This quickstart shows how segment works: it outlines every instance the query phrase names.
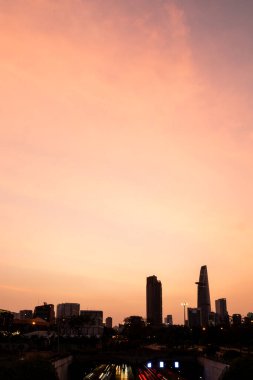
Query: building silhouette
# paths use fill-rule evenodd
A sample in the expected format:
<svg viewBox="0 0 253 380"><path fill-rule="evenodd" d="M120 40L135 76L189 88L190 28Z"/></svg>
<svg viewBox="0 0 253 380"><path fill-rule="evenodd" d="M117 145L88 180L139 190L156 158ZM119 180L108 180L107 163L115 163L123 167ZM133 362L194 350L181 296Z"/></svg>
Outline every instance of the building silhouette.
<svg viewBox="0 0 253 380"><path fill-rule="evenodd" d="M199 308L189 308L187 309L188 317L188 326L191 328L200 327L202 324L201 313L201 309Z"/></svg>
<svg viewBox="0 0 253 380"><path fill-rule="evenodd" d="M158 326L162 324L162 285L161 283L157 278L155 275L147 277L146 290L146 306L147 318L147 322L153 325Z"/></svg>
<svg viewBox="0 0 253 380"><path fill-rule="evenodd" d="M36 306L34 312L33 318L40 318L46 321L47 322L51 323L53 322L55 317L54 306L53 304L47 304L45 301L44 304L39 306Z"/></svg>
<svg viewBox="0 0 253 380"><path fill-rule="evenodd" d="M164 319L164 323L166 326L173 325L173 319L172 315L167 315Z"/></svg>
<svg viewBox="0 0 253 380"><path fill-rule="evenodd" d="M208 275L207 271L207 267L206 265L201 267L200 272L199 281L195 283L198 285L197 296L197 308L199 308L201 312L201 325L204 326L208 326L209 322L209 315L211 311L210 295L209 288Z"/></svg>
<svg viewBox="0 0 253 380"><path fill-rule="evenodd" d="M102 336L104 328L103 323L103 311L99 310L82 310L80 311L80 315L82 322L82 326L81 331L82 335L87 336Z"/></svg>
<svg viewBox="0 0 253 380"><path fill-rule="evenodd" d="M1 309L0 310L0 331L11 331L12 326L13 324L13 314L9 311Z"/></svg>
<svg viewBox="0 0 253 380"><path fill-rule="evenodd" d="M78 303L62 303L57 305L57 318L66 318L74 316L79 316L80 312L80 304Z"/></svg>
<svg viewBox="0 0 253 380"><path fill-rule="evenodd" d="M99 310L81 310L80 313L80 315L83 319L87 325L102 326L103 326L103 311Z"/></svg>
<svg viewBox="0 0 253 380"><path fill-rule="evenodd" d="M229 322L229 318L227 308L226 298L223 298L215 300L215 305L217 317L217 323L220 324L228 324Z"/></svg>
<svg viewBox="0 0 253 380"><path fill-rule="evenodd" d="M107 317L105 321L105 324L106 328L112 328L112 326L113 322L112 317Z"/></svg>

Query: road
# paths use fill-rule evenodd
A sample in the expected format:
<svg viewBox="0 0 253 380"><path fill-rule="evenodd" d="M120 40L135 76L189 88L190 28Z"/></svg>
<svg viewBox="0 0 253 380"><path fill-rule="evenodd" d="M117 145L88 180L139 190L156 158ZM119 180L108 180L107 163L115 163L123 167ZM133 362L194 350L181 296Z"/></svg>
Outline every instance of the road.
<svg viewBox="0 0 253 380"><path fill-rule="evenodd" d="M174 373L168 369L163 369L159 370L150 368L148 368L145 366L142 367L144 368L138 368L138 376L139 380L157 380L155 379L164 380L186 380L185 378L181 377L179 373Z"/></svg>
<svg viewBox="0 0 253 380"><path fill-rule="evenodd" d="M111 364L106 365L101 365L97 367L91 372L82 379L85 380L135 380L133 379L142 380L186 380L185 378L181 377L179 373L175 374L168 369L163 369L159 370L151 368L147 368L146 366L139 367L134 371L131 366L125 364L119 365Z"/></svg>

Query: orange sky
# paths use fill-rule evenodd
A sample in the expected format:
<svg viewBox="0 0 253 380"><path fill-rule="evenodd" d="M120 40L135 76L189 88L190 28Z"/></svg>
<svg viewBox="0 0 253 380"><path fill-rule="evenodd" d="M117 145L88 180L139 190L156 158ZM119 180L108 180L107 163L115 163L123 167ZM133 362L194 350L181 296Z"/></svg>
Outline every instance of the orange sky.
<svg viewBox="0 0 253 380"><path fill-rule="evenodd" d="M183 320L182 300L196 307L196 284L201 264L208 266L212 308L216 298L226 297L230 314L237 312L244 314L253 309L251 285L253 260L253 174L252 84L253 80L252 3L232 0L189 0L185 1L153 0L14 0L10 1L0 0L0 173L0 274L1 308L15 311L32 308L39 302L81 302L81 308L102 309L105 316L111 315L117 323L130 314L145 315L145 276L156 274L163 283L163 314L173 314L175 323Z"/></svg>

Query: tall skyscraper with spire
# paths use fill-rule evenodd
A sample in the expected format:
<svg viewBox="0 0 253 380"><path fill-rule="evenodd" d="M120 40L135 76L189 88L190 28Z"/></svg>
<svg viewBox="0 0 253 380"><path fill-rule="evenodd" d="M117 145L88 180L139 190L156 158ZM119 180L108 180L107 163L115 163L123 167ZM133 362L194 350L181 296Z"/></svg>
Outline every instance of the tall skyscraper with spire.
<svg viewBox="0 0 253 380"><path fill-rule="evenodd" d="M209 315L211 311L211 307L210 296L209 287L208 276L207 267L206 265L201 267L200 272L199 281L195 283L198 285L197 298L197 306L201 311L201 325L203 326L207 326L209 321Z"/></svg>
<svg viewBox="0 0 253 380"><path fill-rule="evenodd" d="M147 318L147 322L153 325L154 325L158 326L162 324L162 286L161 282L157 279L157 277L153 275L154 276L147 277L146 292L146 296Z"/></svg>

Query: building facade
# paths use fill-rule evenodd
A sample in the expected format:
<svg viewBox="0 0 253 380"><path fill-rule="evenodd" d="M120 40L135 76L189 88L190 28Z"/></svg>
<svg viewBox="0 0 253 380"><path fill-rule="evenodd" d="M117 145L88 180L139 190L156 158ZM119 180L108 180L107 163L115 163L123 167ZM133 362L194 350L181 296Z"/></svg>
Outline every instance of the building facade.
<svg viewBox="0 0 253 380"><path fill-rule="evenodd" d="M99 310L81 310L80 312L80 316L82 320L82 335L87 336L102 336L104 327L103 324L103 311Z"/></svg>
<svg viewBox="0 0 253 380"><path fill-rule="evenodd" d="M85 323L85 324L89 325L98 326L103 326L103 311L97 310L81 310L80 313L80 315L83 319Z"/></svg>
<svg viewBox="0 0 253 380"><path fill-rule="evenodd" d="M110 328L111 330L113 323L112 317L107 317L105 321L105 326L106 328Z"/></svg>
<svg viewBox="0 0 253 380"><path fill-rule="evenodd" d="M191 328L200 327L202 324L201 313L201 309L199 308L189 308L187 309L188 317L188 326Z"/></svg>
<svg viewBox="0 0 253 380"><path fill-rule="evenodd" d="M69 318L75 316L79 316L80 312L80 304L76 303L63 303L57 305L57 318Z"/></svg>
<svg viewBox="0 0 253 380"><path fill-rule="evenodd" d="M54 305L52 304L47 304L45 301L44 304L39 306L36 306L34 312L34 318L40 318L44 320L49 323L51 323L53 322L55 318Z"/></svg>
<svg viewBox="0 0 253 380"><path fill-rule="evenodd" d="M227 309L227 305L226 298L222 298L215 300L215 306L217 317L217 323L220 324L228 324L229 322L229 318Z"/></svg>
<svg viewBox="0 0 253 380"><path fill-rule="evenodd" d="M147 277L146 290L146 307L147 319L147 323L149 323L152 325L158 326L162 324L162 285L161 283L157 278L155 275Z"/></svg>

